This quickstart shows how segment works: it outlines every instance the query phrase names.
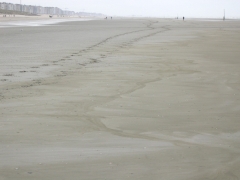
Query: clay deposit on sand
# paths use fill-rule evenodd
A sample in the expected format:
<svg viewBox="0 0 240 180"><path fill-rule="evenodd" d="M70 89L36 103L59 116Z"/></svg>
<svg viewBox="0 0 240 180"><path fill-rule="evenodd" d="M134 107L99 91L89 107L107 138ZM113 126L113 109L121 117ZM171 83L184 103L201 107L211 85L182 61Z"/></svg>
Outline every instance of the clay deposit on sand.
<svg viewBox="0 0 240 180"><path fill-rule="evenodd" d="M0 28L0 179L6 180L49 179L103 179L156 180L219 179L240 179L240 132L239 128L240 106L239 82L240 56L240 26L238 22L230 21L221 22L168 20L156 19L118 19L112 20L61 23L56 26L24 27L24 31L14 28Z"/></svg>

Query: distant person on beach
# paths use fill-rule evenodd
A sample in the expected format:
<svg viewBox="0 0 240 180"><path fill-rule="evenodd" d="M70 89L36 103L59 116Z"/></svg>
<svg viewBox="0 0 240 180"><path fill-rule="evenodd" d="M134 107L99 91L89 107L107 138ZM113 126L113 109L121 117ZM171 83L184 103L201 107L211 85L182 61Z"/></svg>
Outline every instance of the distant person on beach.
<svg viewBox="0 0 240 180"><path fill-rule="evenodd" d="M185 19L185 17L183 17L183 22Z"/></svg>

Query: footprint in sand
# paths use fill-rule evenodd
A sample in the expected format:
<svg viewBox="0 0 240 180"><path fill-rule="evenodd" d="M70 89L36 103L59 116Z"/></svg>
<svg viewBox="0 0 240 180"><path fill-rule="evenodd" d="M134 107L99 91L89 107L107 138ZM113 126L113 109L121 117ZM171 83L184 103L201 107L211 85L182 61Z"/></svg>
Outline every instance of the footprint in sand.
<svg viewBox="0 0 240 180"><path fill-rule="evenodd" d="M15 76L12 74L5 74L2 76Z"/></svg>
<svg viewBox="0 0 240 180"><path fill-rule="evenodd" d="M61 77L68 76L64 74L60 74L55 76L56 77Z"/></svg>
<svg viewBox="0 0 240 180"><path fill-rule="evenodd" d="M99 61L96 59L91 59L90 63L97 63Z"/></svg>

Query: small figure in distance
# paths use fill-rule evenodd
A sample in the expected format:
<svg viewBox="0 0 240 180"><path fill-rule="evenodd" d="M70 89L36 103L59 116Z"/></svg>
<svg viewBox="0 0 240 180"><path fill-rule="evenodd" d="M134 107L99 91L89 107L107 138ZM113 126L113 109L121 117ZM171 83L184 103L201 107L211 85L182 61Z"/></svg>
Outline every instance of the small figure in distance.
<svg viewBox="0 0 240 180"><path fill-rule="evenodd" d="M111 18L112 20L112 17Z"/></svg>
<svg viewBox="0 0 240 180"><path fill-rule="evenodd" d="M185 17L183 17L183 22L185 19Z"/></svg>

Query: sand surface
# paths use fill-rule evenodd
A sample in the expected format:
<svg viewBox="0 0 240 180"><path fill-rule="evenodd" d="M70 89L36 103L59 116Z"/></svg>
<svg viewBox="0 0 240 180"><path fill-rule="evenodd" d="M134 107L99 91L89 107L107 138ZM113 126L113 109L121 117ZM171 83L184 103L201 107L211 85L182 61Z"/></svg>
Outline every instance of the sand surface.
<svg viewBox="0 0 240 180"><path fill-rule="evenodd" d="M189 21L153 19L118 19L118 20L70 22L47 26L16 28L0 28L0 180L67 180L110 180L114 179L137 180L201 180L205 179L228 180L240 179L240 50L240 23L236 21Z"/></svg>

